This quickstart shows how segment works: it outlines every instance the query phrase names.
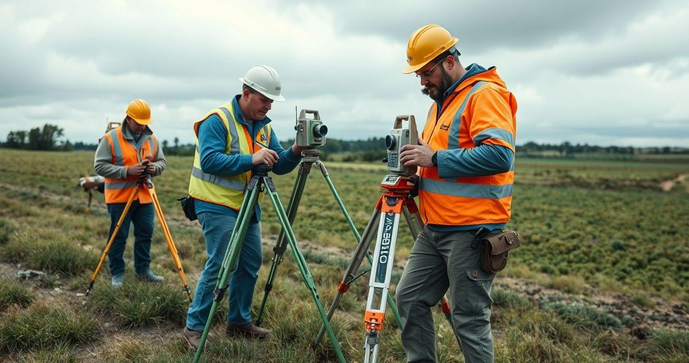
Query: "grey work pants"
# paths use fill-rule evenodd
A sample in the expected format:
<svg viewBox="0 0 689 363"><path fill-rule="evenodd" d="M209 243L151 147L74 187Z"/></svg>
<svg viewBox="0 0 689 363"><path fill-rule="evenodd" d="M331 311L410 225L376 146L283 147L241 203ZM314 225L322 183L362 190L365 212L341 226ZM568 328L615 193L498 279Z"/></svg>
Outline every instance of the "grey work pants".
<svg viewBox="0 0 689 363"><path fill-rule="evenodd" d="M402 343L409 362L437 362L435 332L431 310L449 289L449 297L452 310L452 319L456 335L460 341L465 362L494 362L493 338L491 332L490 317L492 301L490 292L495 275L486 273L480 266L480 248L472 249L473 234L466 232L437 233L430 231L426 226L418 237L411 251L409 259L397 288L396 300L404 325L402 333Z"/></svg>

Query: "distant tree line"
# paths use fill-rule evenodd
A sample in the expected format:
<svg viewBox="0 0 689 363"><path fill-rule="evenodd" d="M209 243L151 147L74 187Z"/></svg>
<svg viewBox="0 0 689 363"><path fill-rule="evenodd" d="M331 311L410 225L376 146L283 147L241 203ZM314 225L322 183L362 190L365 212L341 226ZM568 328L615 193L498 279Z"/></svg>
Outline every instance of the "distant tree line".
<svg viewBox="0 0 689 363"><path fill-rule="evenodd" d="M7 148L31 150L38 150L69 151L73 150L73 146L69 140L60 141L59 139L64 136L64 130L56 125L46 124L41 128L38 127L28 130L9 131L6 141L3 146Z"/></svg>
<svg viewBox="0 0 689 363"><path fill-rule="evenodd" d="M689 155L689 148L669 147L649 147L641 148L618 146L598 146L585 144L565 142L558 144L538 143L531 141L516 147L517 153L522 157L553 157L571 158L589 155L608 156L631 159L636 155ZM69 140L59 141L64 135L63 129L54 125L46 124L41 128L34 128L28 131L10 131L5 142L0 145L8 148L32 150L95 150L98 145L79 142L72 144ZM382 160L386 156L385 137L373 137L363 140L343 140L328 138L325 146L320 148L321 152L321 159L326 160L333 154L347 154L340 160L353 162L358 161L374 162ZM175 137L173 146L166 140L162 141L163 150L166 155L187 156L193 156L195 151L195 143L180 144L179 138ZM294 138L281 141L283 148L289 148L294 142Z"/></svg>
<svg viewBox="0 0 689 363"><path fill-rule="evenodd" d="M320 158L325 161L329 159L329 155L341 153L348 154L342 158L343 161L348 162L364 161L367 162L381 161L387 154L385 146L385 137L373 137L363 140L343 140L327 138L325 146L318 148L322 151ZM281 142L282 146L286 148L294 144L294 139L289 139Z"/></svg>
<svg viewBox="0 0 689 363"><path fill-rule="evenodd" d="M542 156L552 156L556 154L561 157L572 157L576 155L597 154L624 155L661 154L665 155L676 154L689 154L689 148L657 147L636 148L632 147L610 146L597 146L585 144L572 144L569 142L564 142L560 144L540 144L533 142L528 142L523 145L516 147L517 153L523 156L531 156L535 157Z"/></svg>
<svg viewBox="0 0 689 363"><path fill-rule="evenodd" d="M179 145L179 138L175 136L174 141L174 146L170 146L168 140L163 140L162 143L163 152L166 156L170 155L183 156L193 156L195 151L195 144L185 144Z"/></svg>

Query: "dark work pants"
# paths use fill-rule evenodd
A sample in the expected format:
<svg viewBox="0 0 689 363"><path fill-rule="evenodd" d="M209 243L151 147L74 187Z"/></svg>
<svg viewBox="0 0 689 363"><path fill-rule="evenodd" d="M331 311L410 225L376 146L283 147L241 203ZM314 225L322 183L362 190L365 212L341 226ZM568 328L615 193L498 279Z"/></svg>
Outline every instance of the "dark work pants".
<svg viewBox="0 0 689 363"><path fill-rule="evenodd" d="M409 362L437 362L435 332L431 308L437 304L447 291L450 300L455 333L461 342L465 362L494 362L493 338L491 332L490 317L492 301L490 292L495 275L486 273L480 266L480 248L472 249L473 235L468 232L456 232L440 233L432 232L426 227L418 237L410 253L409 259L397 288L396 299L404 325L402 333L402 343Z"/></svg>
<svg viewBox="0 0 689 363"><path fill-rule="evenodd" d="M129 234L130 223L134 225L134 264L136 273L145 273L149 268L151 259L150 254L150 249L154 225L154 207L152 203L144 204L140 204L138 200L134 200L112 245L108 254L110 271L112 275L120 275L124 274L125 268L124 255L126 240ZM124 210L126 203L113 203L108 205L108 211L111 217L111 223L109 237L111 236Z"/></svg>

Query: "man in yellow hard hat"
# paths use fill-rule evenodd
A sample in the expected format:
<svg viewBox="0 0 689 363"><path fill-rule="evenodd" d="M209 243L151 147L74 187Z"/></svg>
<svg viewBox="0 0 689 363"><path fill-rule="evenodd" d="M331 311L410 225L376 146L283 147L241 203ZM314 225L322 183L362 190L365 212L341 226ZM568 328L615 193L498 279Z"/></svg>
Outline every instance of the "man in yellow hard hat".
<svg viewBox="0 0 689 363"><path fill-rule="evenodd" d="M475 248L474 239L501 232L510 217L513 184L517 105L514 97L497 74L495 67L485 68L474 63L464 68L459 61L458 40L445 29L433 23L416 30L409 39L407 49L407 64L402 73L415 73L420 80L422 92L433 100L419 145L404 145L400 158L404 166L418 166L420 213L426 226L416 240L396 292L398 307L404 323L402 342L409 362L436 361L434 325L430 309L449 291L453 326L466 362L494 362L494 353L490 322L490 292L495 275L482 270L480 259L481 248Z"/></svg>
<svg viewBox="0 0 689 363"><path fill-rule="evenodd" d="M213 295L219 272L244 196L244 191L251 177L253 167L264 163L271 166L274 174L287 174L299 164L303 148L297 146L296 141L291 148L283 149L270 125L271 120L266 116L274 101L284 101L279 75L273 68L265 65L252 67L242 79L242 92L224 105L210 112L194 124L197 146L189 186L189 195L195 199L196 213L203 229L208 258L196 288L194 299L188 310L183 336L192 349L197 349L212 305ZM263 339L271 332L252 323L251 306L254 290L262 260L261 231L260 223L261 211L258 203L250 221L236 267L229 282L229 305L225 335Z"/></svg>
<svg viewBox="0 0 689 363"><path fill-rule="evenodd" d="M166 167L166 160L161 147L148 125L153 123L149 104L144 99L134 99L128 106L125 119L120 126L106 133L100 142L95 155L94 167L97 174L105 177L105 198L111 218L110 235L112 234L137 183L144 174L155 176L160 175ZM108 254L113 287L121 287L124 281L125 263L123 257L130 224L134 224L134 265L137 278L151 282L162 282L164 278L153 273L150 268L151 257L150 251L154 222L154 209L150 195L144 188L140 188L133 201Z"/></svg>

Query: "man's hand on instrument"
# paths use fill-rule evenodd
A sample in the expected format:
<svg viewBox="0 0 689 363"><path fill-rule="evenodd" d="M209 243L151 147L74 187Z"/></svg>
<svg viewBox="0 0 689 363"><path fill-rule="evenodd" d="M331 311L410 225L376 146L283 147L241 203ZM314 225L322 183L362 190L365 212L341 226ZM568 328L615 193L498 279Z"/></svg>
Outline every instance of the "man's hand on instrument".
<svg viewBox="0 0 689 363"><path fill-rule="evenodd" d="M279 158L277 153L271 149L263 148L257 152L252 155L252 165L258 165L265 164L271 166L275 164Z"/></svg>
<svg viewBox="0 0 689 363"><path fill-rule="evenodd" d="M428 167L433 167L432 158L435 151L426 143L423 140L419 139L420 145L404 145L401 149L400 158L400 162L402 162L405 167L413 166Z"/></svg>
<svg viewBox="0 0 689 363"><path fill-rule="evenodd" d="M151 162L150 162L145 165L145 173L151 175L153 175L155 172L155 165Z"/></svg>
<svg viewBox="0 0 689 363"><path fill-rule="evenodd" d="M302 151L307 148L298 146L296 140L295 141L291 148L294 155L301 155Z"/></svg>
<svg viewBox="0 0 689 363"><path fill-rule="evenodd" d="M145 172L146 168L146 166L142 165L144 164L140 162L132 166L128 167L127 170L127 175L130 176L140 176Z"/></svg>

